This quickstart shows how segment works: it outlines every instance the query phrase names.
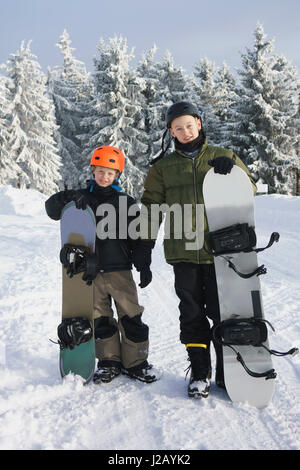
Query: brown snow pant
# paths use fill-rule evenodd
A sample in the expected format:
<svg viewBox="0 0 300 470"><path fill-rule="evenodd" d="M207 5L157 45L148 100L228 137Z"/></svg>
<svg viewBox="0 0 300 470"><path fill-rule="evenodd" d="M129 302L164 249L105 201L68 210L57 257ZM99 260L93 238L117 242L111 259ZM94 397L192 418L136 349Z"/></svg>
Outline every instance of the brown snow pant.
<svg viewBox="0 0 300 470"><path fill-rule="evenodd" d="M99 360L101 365L121 365L127 369L138 366L147 360L149 347L148 332L148 326L141 321L141 315L145 308L139 305L136 285L130 270L124 270L106 273L99 273L93 283L95 335L96 356ZM112 306L112 298L114 302L118 317L118 322L114 317L114 312Z"/></svg>

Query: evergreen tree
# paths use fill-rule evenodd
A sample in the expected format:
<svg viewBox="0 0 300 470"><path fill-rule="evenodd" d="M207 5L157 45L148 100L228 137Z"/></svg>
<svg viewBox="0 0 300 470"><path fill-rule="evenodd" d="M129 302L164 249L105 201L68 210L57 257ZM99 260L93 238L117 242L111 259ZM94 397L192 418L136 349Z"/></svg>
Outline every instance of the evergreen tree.
<svg viewBox="0 0 300 470"><path fill-rule="evenodd" d="M175 66L174 60L170 52L168 50L165 55L161 64L159 64L159 77L161 92L164 98L165 106L167 107L173 103L185 100L189 100L192 92L190 79L182 67Z"/></svg>
<svg viewBox="0 0 300 470"><path fill-rule="evenodd" d="M35 56L30 52L30 41L26 46L23 40L18 51L8 60L5 68L12 84L10 92L12 96L10 117L9 158L17 163L21 170L20 178L24 180L25 184L46 194L58 191L60 159L57 152L57 147L53 137L53 133L57 127L55 122L54 107L53 103L47 94L46 77L42 72Z"/></svg>
<svg viewBox="0 0 300 470"><path fill-rule="evenodd" d="M149 163L161 150L161 140L165 127L165 111L166 107L161 90L161 84L159 78L159 64L154 59L157 49L155 44L148 53L143 54L137 68L137 74L144 82L144 86L142 90L142 103L143 117L145 125L145 142L147 145L147 150L146 167Z"/></svg>
<svg viewBox="0 0 300 470"><path fill-rule="evenodd" d="M95 71L93 75L95 91L95 97L90 106L90 115L84 119L84 124L88 130L87 134L83 137L85 145L85 156L88 163L92 151L98 146L105 145L110 145L118 147L126 154L126 164L124 172L121 178L121 184L128 193L138 198L141 192L144 178L144 173L134 165L133 160L136 156L147 152L147 146L138 140L138 134L143 126L140 110L137 103L137 97L140 85L137 79L130 73L129 62L133 56L133 51L127 53L127 41L121 37L109 38L108 45L101 39L98 45L99 58L94 58Z"/></svg>
<svg viewBox="0 0 300 470"><path fill-rule="evenodd" d="M0 78L0 184L10 184L14 186L18 186L19 176L21 170L15 160L11 158L9 150L9 142L10 138L9 129L9 125L11 109L9 86L9 79L1 75Z"/></svg>
<svg viewBox="0 0 300 470"><path fill-rule="evenodd" d="M203 57L196 65L194 74L195 78L194 88L195 90L195 100L203 117L204 127L209 139L210 143L226 146L227 142L226 124L228 120L229 110L236 98L236 82L225 62L220 68L216 67L215 63Z"/></svg>
<svg viewBox="0 0 300 470"><path fill-rule="evenodd" d="M185 72L183 68L175 65L171 52L167 51L161 63L158 64L159 80L158 84L160 91L161 100L162 106L161 105L162 112L161 116L162 126L164 130L166 129L165 122L165 115L168 107L174 103L181 101L194 101L193 79ZM173 139L170 133L165 138L166 143L163 146L167 148L170 142L169 150L173 150Z"/></svg>
<svg viewBox="0 0 300 470"><path fill-rule="evenodd" d="M227 132L227 124L230 118L230 111L238 96L238 85L235 79L231 73L225 61L222 66L218 68L214 79L215 85L216 95L218 98L213 111L216 118L214 134L214 142L218 145L226 147L230 146L230 136Z"/></svg>
<svg viewBox="0 0 300 470"><path fill-rule="evenodd" d="M295 176L294 189L293 194L300 195L300 84L298 81L298 97L297 104L296 123L295 128L296 130L297 140L295 148L296 158L296 162L294 172Z"/></svg>
<svg viewBox="0 0 300 470"><path fill-rule="evenodd" d="M274 95L276 100L275 105L280 111L280 131L276 142L278 146L278 151L281 157L278 161L278 166L280 170L277 173L276 190L280 192L292 194L295 194L296 175L300 169L299 154L297 150L297 143L299 140L300 119L297 98L299 87L300 85L298 71L283 55L274 57Z"/></svg>
<svg viewBox="0 0 300 470"><path fill-rule="evenodd" d="M262 25L258 24L254 34L255 38L253 50L247 49L245 54L242 54L242 68L239 72L242 87L241 92L231 112L231 120L232 142L234 149L244 160L249 167L256 179L268 184L269 192L290 192L286 169L290 166L290 162L293 157L293 144L291 123L295 114L295 107L291 105L290 109L283 103L290 103L294 99L292 85L295 78L287 75L288 67L283 65L283 60L273 55L273 40L266 40ZM286 82L286 87L281 86Z"/></svg>
<svg viewBox="0 0 300 470"><path fill-rule="evenodd" d="M126 139L129 145L128 150L128 156L133 165L143 173L142 180L145 177L149 162L147 135L144 116L144 107L143 92L145 85L145 81L138 76L136 69L129 70L129 80L127 86L127 94L129 101L127 109L127 114L132 123L128 128L126 132ZM137 191L135 193L136 197L139 197L142 187Z"/></svg>
<svg viewBox="0 0 300 470"><path fill-rule="evenodd" d="M83 158L80 137L85 131L82 123L92 98L92 94L93 90L84 64L73 56L74 47L72 48L68 33L65 29L57 45L63 56L63 66L56 68L50 73L48 85L50 94L52 95L55 106L56 121L59 126L59 133L56 137L59 143L60 153L62 160L62 168L61 170L64 186L70 188L78 186L78 182L82 176L86 162Z"/></svg>
<svg viewBox="0 0 300 470"><path fill-rule="evenodd" d="M195 101L200 112L203 122L203 127L211 144L217 144L219 124L218 119L216 116L217 106L217 93L215 81L215 75L217 71L217 68L215 64L207 58L203 58L195 65L194 80Z"/></svg>

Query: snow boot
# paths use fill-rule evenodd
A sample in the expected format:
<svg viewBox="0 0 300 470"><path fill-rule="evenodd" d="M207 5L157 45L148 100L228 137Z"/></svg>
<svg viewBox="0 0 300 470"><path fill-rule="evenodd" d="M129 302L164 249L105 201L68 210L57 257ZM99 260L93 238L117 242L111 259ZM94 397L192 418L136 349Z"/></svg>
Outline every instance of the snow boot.
<svg viewBox="0 0 300 470"><path fill-rule="evenodd" d="M145 361L143 363L137 366L126 369L124 368L122 369L122 373L126 375L130 378L139 380L146 383L150 383L154 382L159 379L158 378L158 377L152 369L153 369L153 365L148 363L149 362Z"/></svg>
<svg viewBox="0 0 300 470"><path fill-rule="evenodd" d="M190 370L191 374L188 386L188 396L194 398L207 398L210 390L211 376L211 366L209 345L203 344L191 343L193 344L187 344L186 347L190 361L190 365L187 370L187 375Z"/></svg>
<svg viewBox="0 0 300 470"><path fill-rule="evenodd" d="M93 378L93 382L96 384L105 383L109 383L110 382L121 373L121 370L120 366L116 365L101 365L100 360L98 363L97 369L94 374Z"/></svg>

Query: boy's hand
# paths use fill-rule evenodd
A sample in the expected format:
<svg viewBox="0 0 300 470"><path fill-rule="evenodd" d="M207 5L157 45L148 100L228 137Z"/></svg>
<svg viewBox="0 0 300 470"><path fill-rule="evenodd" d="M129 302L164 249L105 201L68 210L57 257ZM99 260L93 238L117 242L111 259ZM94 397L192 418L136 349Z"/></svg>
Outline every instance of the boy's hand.
<svg viewBox="0 0 300 470"><path fill-rule="evenodd" d="M74 201L75 203L76 208L79 209L85 210L88 204L88 201L85 195L80 192L82 191L74 190L66 190L65 193L65 201L68 202Z"/></svg>
<svg viewBox="0 0 300 470"><path fill-rule="evenodd" d="M152 250L154 246L154 242L150 241L148 241L138 240L133 250L132 256L132 260L134 265L138 272L145 268L150 266L151 264L152 259L151 253L152 255Z"/></svg>
<svg viewBox="0 0 300 470"><path fill-rule="evenodd" d="M74 199L73 199L75 203L76 208L79 209L85 210L88 204L87 198L83 194L78 191L76 191L76 195Z"/></svg>
<svg viewBox="0 0 300 470"><path fill-rule="evenodd" d="M217 157L212 160L208 161L208 164L214 167L214 173L225 174L223 175L230 173L234 165L234 161L230 158L225 156L221 156Z"/></svg>
<svg viewBox="0 0 300 470"><path fill-rule="evenodd" d="M82 280L86 282L87 285L92 285L92 281L97 277L97 273L95 274L88 274L85 272L82 277Z"/></svg>
<svg viewBox="0 0 300 470"><path fill-rule="evenodd" d="M140 281L139 286L142 288L144 288L150 284L152 280L152 273L149 267L149 266L145 267L140 271Z"/></svg>

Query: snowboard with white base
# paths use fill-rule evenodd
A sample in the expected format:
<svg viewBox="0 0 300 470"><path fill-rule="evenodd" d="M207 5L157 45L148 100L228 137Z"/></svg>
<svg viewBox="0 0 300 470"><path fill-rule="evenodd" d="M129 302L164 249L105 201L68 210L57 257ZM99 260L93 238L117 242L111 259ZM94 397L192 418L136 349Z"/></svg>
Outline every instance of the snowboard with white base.
<svg viewBox="0 0 300 470"><path fill-rule="evenodd" d="M246 223L251 227L255 228L253 189L252 185L246 173L239 166L234 166L231 172L227 175L215 174L213 168L206 174L203 185L203 193L205 209L210 233L233 225ZM256 274L246 279L239 276L228 264L228 257L216 256L214 260L217 282L221 320L251 318L264 319L260 280ZM238 360L235 352L229 346L223 346L224 376L227 393L233 402L246 403L258 408L263 408L270 403L274 390L274 378L256 377L249 375ZM255 347L251 345L233 346L240 353L249 369L259 374L272 369L272 361L270 353L262 347ZM247 253L243 252L230 255L230 259L241 274L253 272L258 268L257 252L252 251ZM268 348L268 340L264 343Z"/></svg>

